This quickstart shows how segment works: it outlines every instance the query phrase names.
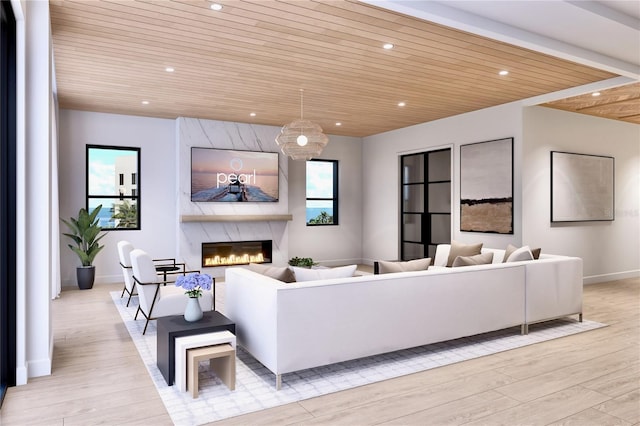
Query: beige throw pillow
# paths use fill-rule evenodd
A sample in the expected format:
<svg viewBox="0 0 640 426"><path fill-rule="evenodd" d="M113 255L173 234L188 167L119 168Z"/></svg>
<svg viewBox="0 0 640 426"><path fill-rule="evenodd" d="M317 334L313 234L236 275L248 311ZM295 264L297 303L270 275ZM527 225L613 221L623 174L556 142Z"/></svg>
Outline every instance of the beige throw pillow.
<svg viewBox="0 0 640 426"><path fill-rule="evenodd" d="M519 249L511 244L508 244L503 259L503 263L506 263L508 258L510 257L512 253ZM532 253L532 258L536 260L539 259L540 254L541 252L541 248L537 248L533 249L530 249L531 255ZM530 259L525 259L528 260Z"/></svg>
<svg viewBox="0 0 640 426"><path fill-rule="evenodd" d="M458 256L454 261L451 267L458 267L478 265L487 264L491 264L493 260L493 252L487 252L487 253L470 256Z"/></svg>
<svg viewBox="0 0 640 426"><path fill-rule="evenodd" d="M503 263L506 263L510 255L516 250L517 250L517 247L511 244L508 244L504 254L503 261Z"/></svg>
<svg viewBox="0 0 640 426"><path fill-rule="evenodd" d="M505 262L511 262L524 261L533 260L533 256L528 246L523 246L510 253Z"/></svg>
<svg viewBox="0 0 640 426"><path fill-rule="evenodd" d="M531 252L533 256L534 261L535 260L539 259L539 257L541 253L541 248L534 248L536 249L531 249Z"/></svg>
<svg viewBox="0 0 640 426"><path fill-rule="evenodd" d="M427 270L431 262L431 258L425 258L421 259L417 259L408 261L378 261L378 268L379 274L391 273L400 272L406 272Z"/></svg>
<svg viewBox="0 0 640 426"><path fill-rule="evenodd" d="M251 263L247 267L247 269L260 274L288 283L296 282L296 278L292 270L288 267L278 267L267 265Z"/></svg>
<svg viewBox="0 0 640 426"><path fill-rule="evenodd" d="M483 243L471 244L467 244L459 243L454 240L451 243L447 264L446 267L451 267L455 259L459 256L472 256L480 254L482 249Z"/></svg>

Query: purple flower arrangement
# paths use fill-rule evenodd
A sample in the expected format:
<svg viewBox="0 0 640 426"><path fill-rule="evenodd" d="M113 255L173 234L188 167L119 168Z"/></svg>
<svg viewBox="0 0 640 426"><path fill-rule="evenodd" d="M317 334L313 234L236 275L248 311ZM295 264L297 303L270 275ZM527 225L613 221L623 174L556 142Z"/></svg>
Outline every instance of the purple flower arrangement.
<svg viewBox="0 0 640 426"><path fill-rule="evenodd" d="M175 284L177 287L181 287L185 289L185 294L192 298L201 297L202 295L202 290L211 290L213 281L211 276L207 274L194 273L184 276L178 276Z"/></svg>

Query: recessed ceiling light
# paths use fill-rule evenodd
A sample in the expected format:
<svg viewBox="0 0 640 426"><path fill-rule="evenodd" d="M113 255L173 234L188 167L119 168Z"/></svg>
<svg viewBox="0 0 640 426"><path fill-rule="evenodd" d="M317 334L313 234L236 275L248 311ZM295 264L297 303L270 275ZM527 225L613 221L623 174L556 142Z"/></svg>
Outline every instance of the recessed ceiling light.
<svg viewBox="0 0 640 426"><path fill-rule="evenodd" d="M340 122L336 122L335 124L336 126L340 126L343 124Z"/></svg>
<svg viewBox="0 0 640 426"><path fill-rule="evenodd" d="M390 43L385 43L383 46L384 49L389 50L394 48L394 44Z"/></svg>
<svg viewBox="0 0 640 426"><path fill-rule="evenodd" d="M601 93L599 92L593 92L592 95L594 97L600 96Z"/></svg>
<svg viewBox="0 0 640 426"><path fill-rule="evenodd" d="M249 115L252 117L255 117L256 115L256 113L255 112L251 112Z"/></svg>
<svg viewBox="0 0 640 426"><path fill-rule="evenodd" d="M501 70L500 72L499 70L499 75L504 76L508 75L509 73L509 71L505 70Z"/></svg>
<svg viewBox="0 0 640 426"><path fill-rule="evenodd" d="M165 71L170 73L175 71L175 68L171 67L167 67L166 66Z"/></svg>
<svg viewBox="0 0 640 426"><path fill-rule="evenodd" d="M400 102L397 104L399 107L403 107L406 106L406 103L404 102Z"/></svg>
<svg viewBox="0 0 640 426"><path fill-rule="evenodd" d="M212 3L210 6L211 9L215 11L219 11L223 9L223 6L221 4L217 3Z"/></svg>
<svg viewBox="0 0 640 426"><path fill-rule="evenodd" d="M143 100L141 103L144 105L148 105L149 103L149 101L147 100Z"/></svg>

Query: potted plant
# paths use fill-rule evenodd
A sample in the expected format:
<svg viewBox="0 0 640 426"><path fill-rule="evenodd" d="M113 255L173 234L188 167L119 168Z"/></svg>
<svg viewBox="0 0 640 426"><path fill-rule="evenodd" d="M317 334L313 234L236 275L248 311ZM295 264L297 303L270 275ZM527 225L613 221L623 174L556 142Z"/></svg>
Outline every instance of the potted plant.
<svg viewBox="0 0 640 426"><path fill-rule="evenodd" d="M77 268L77 281L79 289L92 289L95 277L95 268L93 261L97 254L101 251L104 246L99 244L99 240L103 238L106 234L101 234L102 228L98 225L98 221L97 217L103 205L99 205L89 214L86 209L82 208L79 210L77 218L71 217L69 221L62 219L65 224L71 231L71 233L62 233L74 241L75 245L69 244L69 248L78 255L83 265Z"/></svg>
<svg viewBox="0 0 640 426"><path fill-rule="evenodd" d="M318 264L314 262L312 258L304 258L294 257L289 260L289 265L293 266L310 268L315 265L317 265Z"/></svg>

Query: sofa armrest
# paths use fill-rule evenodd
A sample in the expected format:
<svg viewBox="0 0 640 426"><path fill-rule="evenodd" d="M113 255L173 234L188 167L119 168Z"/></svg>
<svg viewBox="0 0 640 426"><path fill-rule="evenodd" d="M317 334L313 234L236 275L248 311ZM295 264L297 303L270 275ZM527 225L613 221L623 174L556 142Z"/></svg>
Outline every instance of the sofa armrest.
<svg viewBox="0 0 640 426"><path fill-rule="evenodd" d="M225 270L225 315L236 323L236 333L238 344L243 347L264 365L273 372L277 372L277 320L278 316L277 301L278 288L285 284L272 278L238 267Z"/></svg>
<svg viewBox="0 0 640 426"><path fill-rule="evenodd" d="M530 323L576 314L582 314L582 296L583 292L582 267L582 259L575 257L554 256L554 257L532 261L522 262L526 267L526 322Z"/></svg>

